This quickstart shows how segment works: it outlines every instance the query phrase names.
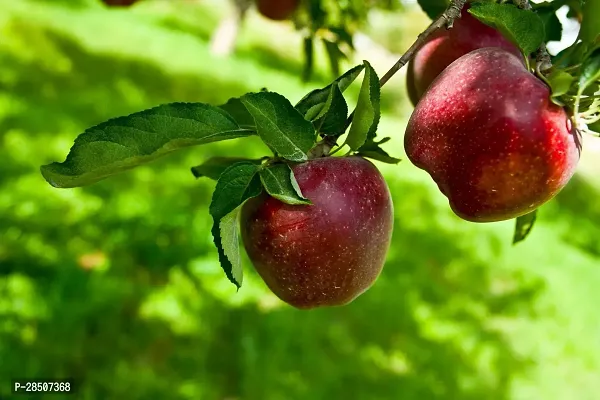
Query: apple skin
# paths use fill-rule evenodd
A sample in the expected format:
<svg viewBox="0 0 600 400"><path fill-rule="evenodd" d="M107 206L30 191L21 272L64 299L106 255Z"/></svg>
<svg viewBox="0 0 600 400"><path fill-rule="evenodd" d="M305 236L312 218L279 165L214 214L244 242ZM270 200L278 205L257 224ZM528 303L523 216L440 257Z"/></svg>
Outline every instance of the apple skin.
<svg viewBox="0 0 600 400"><path fill-rule="evenodd" d="M521 56L520 50L497 30L481 22L467 12L470 5L466 4L461 13L461 18L455 20L453 28L449 29L438 29L416 53L407 66L407 90L410 101L415 105L438 75L451 63L462 56L476 49L487 47L500 47L516 55Z"/></svg>
<svg viewBox="0 0 600 400"><path fill-rule="evenodd" d="M125 7L130 6L134 4L140 0L101 0L102 2L108 6L115 7L113 6L121 7Z"/></svg>
<svg viewBox="0 0 600 400"><path fill-rule="evenodd" d="M580 138L564 109L551 102L549 89L542 81L526 70L520 58L500 48L485 48L471 52L452 63L435 81L413 111L407 127L404 141L406 153L413 164L429 173L443 194L447 196L452 209L460 218L475 222L490 222L510 219L529 213L555 196L568 182L574 173L580 157Z"/></svg>
<svg viewBox="0 0 600 400"><path fill-rule="evenodd" d="M259 12L261 14L265 17L277 21L281 21L289 19L293 14L299 6L300 0L256 0L256 5Z"/></svg>
<svg viewBox="0 0 600 400"><path fill-rule="evenodd" d="M389 190L384 178L372 163L360 157L326 157L312 160L292 167L296 178L303 195L312 201L313 205L289 205L265 194L247 201L242 208L241 223L242 239L248 255L258 273L275 295L285 302L297 308L306 309L324 306L338 306L347 304L364 292L374 283L383 268L390 243L393 227L393 207Z"/></svg>

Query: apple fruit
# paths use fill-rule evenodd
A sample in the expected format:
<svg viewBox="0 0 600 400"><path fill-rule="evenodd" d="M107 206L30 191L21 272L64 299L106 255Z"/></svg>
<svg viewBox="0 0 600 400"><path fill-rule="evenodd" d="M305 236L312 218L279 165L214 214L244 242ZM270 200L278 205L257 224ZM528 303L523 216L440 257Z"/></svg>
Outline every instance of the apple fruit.
<svg viewBox="0 0 600 400"><path fill-rule="evenodd" d="M425 44L419 48L407 66L407 78L406 82L408 95L414 106L434 80L447 66L460 57L476 49L487 47L500 47L518 56L522 55L520 50L497 30L481 22L467 12L470 4L466 4L461 13L461 18L455 20L452 29L439 29L429 37Z"/></svg>
<svg viewBox="0 0 600 400"><path fill-rule="evenodd" d="M102 2L108 6L119 6L123 7L130 6L137 2L139 0L102 0Z"/></svg>
<svg viewBox="0 0 600 400"><path fill-rule="evenodd" d="M460 218L475 222L490 222L511 219L531 212L556 195L568 182L574 173L580 157L580 138L565 110L551 102L549 87L527 70L520 57L500 48L483 48L467 54L454 62L442 72L418 103L409 120L404 140L405 150L412 163L429 173L443 194L447 196L452 209Z"/></svg>
<svg viewBox="0 0 600 400"><path fill-rule="evenodd" d="M299 6L300 0L256 0L256 5L259 12L261 14L265 17L273 20L280 21L290 18Z"/></svg>
<svg viewBox="0 0 600 400"><path fill-rule="evenodd" d="M383 177L375 166L364 158L353 157L326 157L310 160L292 167L299 186L304 196L311 200L312 205L288 205L266 194L250 199L243 205L241 215L241 233L245 249L256 270L275 295L285 302L297 308L306 309L323 306L337 306L349 303L369 288L378 277L383 267L389 247L393 226L393 207L388 187Z"/></svg>

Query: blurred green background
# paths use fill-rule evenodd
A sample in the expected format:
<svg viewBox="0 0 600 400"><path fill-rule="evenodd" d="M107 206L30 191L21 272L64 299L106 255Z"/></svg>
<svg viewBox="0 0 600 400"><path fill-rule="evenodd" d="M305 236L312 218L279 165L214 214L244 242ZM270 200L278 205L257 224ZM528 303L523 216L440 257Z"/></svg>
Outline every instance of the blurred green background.
<svg viewBox="0 0 600 400"><path fill-rule="evenodd" d="M390 185L395 206L395 231L387 264L378 282L349 306L301 312L282 303L270 293L247 262L245 284L237 294L220 269L211 239L208 206L214 182L194 179L188 168L214 155L262 156L268 150L259 142L246 139L193 148L86 188L59 190L48 185L39 174L39 165L63 160L78 133L99 122L167 102L192 101L216 103L265 87L288 96L293 102L331 78L324 55L319 55L314 81L301 83L301 37L290 24L269 22L252 12L231 57L216 57L209 50L209 38L227 9L225 0L187 1L147 0L130 9L108 10L94 0L60 1L0 0L0 398L10 398L11 378L74 377L81 383L77 395L64 398L113 399L291 400L296 399L565 399L592 400L600 397L600 224L598 140L589 138L579 173L559 196L541 209L538 224L526 242L511 246L513 223L473 224L457 219L429 177L405 160L396 166L378 164ZM366 58L383 74L396 52L406 49L428 21L414 4L395 14L374 13L367 34L380 46L366 45L354 63ZM402 71L384 91L381 134L395 138L385 149L403 158L402 135L411 109L406 98Z"/></svg>

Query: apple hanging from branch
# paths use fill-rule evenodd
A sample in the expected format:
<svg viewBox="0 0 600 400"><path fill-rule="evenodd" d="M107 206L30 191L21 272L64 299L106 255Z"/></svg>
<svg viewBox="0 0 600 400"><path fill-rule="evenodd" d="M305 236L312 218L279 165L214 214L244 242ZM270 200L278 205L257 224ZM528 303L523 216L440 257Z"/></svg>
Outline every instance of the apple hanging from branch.
<svg viewBox="0 0 600 400"><path fill-rule="evenodd" d="M311 201L311 205L290 205L266 194L250 199L244 204L241 214L241 230L244 246L255 268L271 290L281 299L298 308L311 308L321 306L337 306L349 303L371 286L382 270L390 243L393 224L393 206L388 188L382 175L372 163L361 157L324 157L297 165L292 169L303 195Z"/></svg>
<svg viewBox="0 0 600 400"><path fill-rule="evenodd" d="M427 91L416 107L408 123L405 138L406 153L414 164L428 172L448 199L454 212L464 219L475 222L490 222L515 218L533 211L556 195L568 182L575 171L580 154L578 134L564 108L552 103L548 86L527 70L520 57L500 48L482 48L461 57L444 70Z"/></svg>

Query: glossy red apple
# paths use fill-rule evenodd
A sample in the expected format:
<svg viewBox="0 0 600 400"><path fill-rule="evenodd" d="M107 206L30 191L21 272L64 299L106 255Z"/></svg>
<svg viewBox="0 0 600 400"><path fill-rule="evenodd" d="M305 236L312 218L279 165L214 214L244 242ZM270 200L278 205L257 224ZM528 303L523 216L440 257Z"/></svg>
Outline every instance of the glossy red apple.
<svg viewBox="0 0 600 400"><path fill-rule="evenodd" d="M334 306L347 304L368 289L375 281L382 270L390 243L393 225L393 207L388 187L381 174L371 162L359 157L325 157L294 165L293 171L304 196L312 201L312 205L288 205L265 194L247 201L242 208L241 225L243 243L254 266L267 285L280 299L297 308L305 309L323 306Z"/></svg>
<svg viewBox="0 0 600 400"><path fill-rule="evenodd" d="M139 1L140 0L101 0L102 2L108 6L118 6L123 7L130 6Z"/></svg>
<svg viewBox="0 0 600 400"><path fill-rule="evenodd" d="M438 29L417 52L407 66L407 92L411 101L415 106L433 81L447 66L460 57L476 49L487 47L500 47L518 56L522 55L519 49L495 29L481 22L467 12L469 5L468 3L463 10L460 18L455 21L452 29Z"/></svg>
<svg viewBox="0 0 600 400"><path fill-rule="evenodd" d="M440 75L417 105L408 123L405 138L405 149L410 160L418 167L428 172L448 199L454 212L463 219L476 222L490 222L514 218L530 212L555 196L567 183L575 171L579 158L579 137L564 109L551 102L549 88L525 68L520 58L500 48L484 48L472 52L456 60Z"/></svg>
<svg viewBox="0 0 600 400"><path fill-rule="evenodd" d="M293 14L299 6L300 0L256 0L256 5L258 10L260 14L267 18L278 21L289 19Z"/></svg>

